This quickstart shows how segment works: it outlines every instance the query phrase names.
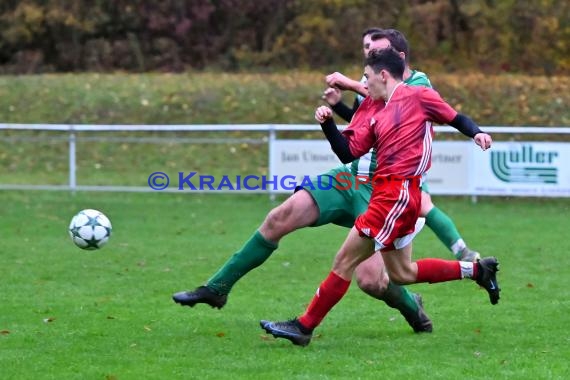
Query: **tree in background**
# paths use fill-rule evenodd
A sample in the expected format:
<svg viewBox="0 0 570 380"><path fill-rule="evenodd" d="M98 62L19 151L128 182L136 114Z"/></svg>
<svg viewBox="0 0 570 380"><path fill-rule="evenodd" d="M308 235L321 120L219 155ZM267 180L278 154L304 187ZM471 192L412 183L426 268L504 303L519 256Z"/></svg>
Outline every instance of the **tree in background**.
<svg viewBox="0 0 570 380"><path fill-rule="evenodd" d="M60 0L5 0L0 3L0 73L28 73L58 71L181 71L191 69L254 70L337 67L355 64L361 57L357 47L362 30L371 26L393 27L402 30L410 39L413 61L422 63L422 68L432 71L483 70L487 72L523 71L540 74L570 73L570 2L562 0L539 0L530 2L513 0L412 0L404 3L398 0L167 0L156 1L146 0L77 0L72 2Z"/></svg>

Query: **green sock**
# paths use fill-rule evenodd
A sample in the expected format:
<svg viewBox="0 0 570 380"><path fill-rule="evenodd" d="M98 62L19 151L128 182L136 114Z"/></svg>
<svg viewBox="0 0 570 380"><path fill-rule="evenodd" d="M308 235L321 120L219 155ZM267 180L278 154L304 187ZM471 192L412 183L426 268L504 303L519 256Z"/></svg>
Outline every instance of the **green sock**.
<svg viewBox="0 0 570 380"><path fill-rule="evenodd" d="M400 311L402 315L415 315L418 310L418 306L412 293L407 289L403 286L397 285L390 281L385 292L382 296L382 299L387 305Z"/></svg>
<svg viewBox="0 0 570 380"><path fill-rule="evenodd" d="M228 294L235 283L242 277L250 271L265 262L269 257L277 248L277 244L266 240L257 230L244 245L208 280L206 286L220 294Z"/></svg>
<svg viewBox="0 0 570 380"><path fill-rule="evenodd" d="M465 244L451 218L437 207L433 207L426 216L426 224L436 235L443 244L457 257L460 255L461 250L465 248Z"/></svg>

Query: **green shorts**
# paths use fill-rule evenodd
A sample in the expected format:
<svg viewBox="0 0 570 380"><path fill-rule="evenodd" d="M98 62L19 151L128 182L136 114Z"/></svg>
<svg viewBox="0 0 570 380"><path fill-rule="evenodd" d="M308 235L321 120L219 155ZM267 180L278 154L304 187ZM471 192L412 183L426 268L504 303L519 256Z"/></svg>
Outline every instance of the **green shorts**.
<svg viewBox="0 0 570 380"><path fill-rule="evenodd" d="M319 226L329 224L334 224L350 228L354 225L355 220L358 216L366 211L371 197L372 187L370 183L357 182L356 178L348 171L346 167L340 166L327 172L311 179L312 186L306 186L298 187L295 191L303 189L309 192L315 201L319 210L319 218L312 226Z"/></svg>

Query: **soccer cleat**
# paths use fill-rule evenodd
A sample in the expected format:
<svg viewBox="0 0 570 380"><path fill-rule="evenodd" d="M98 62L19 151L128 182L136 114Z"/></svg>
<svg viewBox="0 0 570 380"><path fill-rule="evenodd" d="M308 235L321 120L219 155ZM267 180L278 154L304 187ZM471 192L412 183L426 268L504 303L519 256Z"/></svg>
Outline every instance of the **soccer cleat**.
<svg viewBox="0 0 570 380"><path fill-rule="evenodd" d="M267 333L272 335L276 338L284 338L290 340L295 345L306 346L310 343L312 336L312 331L307 333L302 331L303 328L296 318L291 320L283 322L275 322L264 320L260 320L260 325Z"/></svg>
<svg viewBox="0 0 570 380"><path fill-rule="evenodd" d="M175 302L183 306L188 306L192 307L198 303L205 303L211 306L211 307L220 309L226 304L227 300L227 295L221 295L216 293L207 287L205 286L201 286L192 291L185 291L174 294L172 297Z"/></svg>
<svg viewBox="0 0 570 380"><path fill-rule="evenodd" d="M421 295L414 293L413 296L418 307L418 311L412 315L407 316L402 314L405 318L409 325L411 326L415 333L427 332L431 333L433 329L433 325L431 320L429 318L425 313L423 307L423 301Z"/></svg>
<svg viewBox="0 0 570 380"><path fill-rule="evenodd" d="M460 252L459 261L472 262L476 262L481 259L479 252L472 250L467 247L466 247Z"/></svg>
<svg viewBox="0 0 570 380"><path fill-rule="evenodd" d="M475 265L477 265L478 274L476 279L476 283L485 289L489 294L491 304L496 305L498 302L500 297L499 295L500 289L496 277L496 272L499 272L498 265L499 263L495 257L486 257L486 258L479 259Z"/></svg>

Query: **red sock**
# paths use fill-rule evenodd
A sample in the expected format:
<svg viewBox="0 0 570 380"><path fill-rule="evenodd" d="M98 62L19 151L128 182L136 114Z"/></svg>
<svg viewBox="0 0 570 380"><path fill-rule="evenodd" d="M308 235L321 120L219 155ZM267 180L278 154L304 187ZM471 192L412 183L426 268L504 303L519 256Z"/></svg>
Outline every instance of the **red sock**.
<svg viewBox="0 0 570 380"><path fill-rule="evenodd" d="M319 325L329 311L337 304L347 291L350 285L350 281L345 280L331 271L326 279L321 284L307 309L304 314L300 317L298 319L302 326L308 329L314 329Z"/></svg>
<svg viewBox="0 0 570 380"><path fill-rule="evenodd" d="M428 282L433 283L443 282L461 279L461 269L459 261L453 261L429 258L427 259L421 259L416 262L418 269L416 283Z"/></svg>

